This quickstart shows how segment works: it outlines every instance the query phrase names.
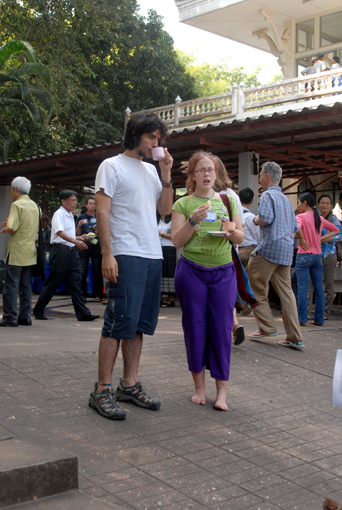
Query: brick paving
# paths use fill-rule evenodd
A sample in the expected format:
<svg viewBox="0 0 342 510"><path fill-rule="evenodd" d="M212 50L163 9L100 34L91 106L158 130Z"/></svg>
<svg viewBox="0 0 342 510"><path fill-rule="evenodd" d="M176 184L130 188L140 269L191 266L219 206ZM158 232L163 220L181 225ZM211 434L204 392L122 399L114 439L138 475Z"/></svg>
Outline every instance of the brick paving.
<svg viewBox="0 0 342 510"><path fill-rule="evenodd" d="M34 444L49 445L78 457L81 493L100 498L127 510L179 509L308 510L320 509L325 496L342 502L342 408L332 406L332 379L336 350L342 347L342 318L334 315L323 328L313 326L302 328L306 348L301 352L279 346L276 341L285 338L280 313L275 311L280 336L260 342L245 341L241 346L232 348L232 364L228 395L229 412L214 411L215 384L207 378L207 402L204 407L190 403L193 387L187 366L181 326L179 307L162 310L156 336L145 338L139 373L143 383L152 394L161 398L162 406L158 412L147 411L130 404L122 404L128 413L126 421L117 422L104 419L88 406L88 396L97 377L97 349L102 320L85 325L76 322L68 297L55 297L47 311L48 322L34 321L32 327L5 328L1 331L0 344L2 355L0 363L0 442L11 437L28 440ZM239 319L248 334L256 329L255 320L250 316ZM122 359L119 355L112 382L117 382L122 370ZM89 306L93 313L103 313L104 306L90 301Z"/></svg>

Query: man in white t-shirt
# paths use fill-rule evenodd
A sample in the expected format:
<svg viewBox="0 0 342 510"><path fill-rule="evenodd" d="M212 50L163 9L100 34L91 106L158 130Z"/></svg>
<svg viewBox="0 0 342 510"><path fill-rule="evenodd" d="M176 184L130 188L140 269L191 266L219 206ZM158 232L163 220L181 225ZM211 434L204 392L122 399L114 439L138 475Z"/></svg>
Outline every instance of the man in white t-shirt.
<svg viewBox="0 0 342 510"><path fill-rule="evenodd" d="M76 316L79 321L92 321L98 318L98 315L92 315L90 311L85 305L81 285L81 278L82 272L80 259L77 250L83 250L87 249L87 245L83 242L84 236L76 236L76 228L73 213L77 206L77 197L75 191L71 190L63 190L60 194L61 207L53 214L51 226L51 234L50 241L52 246L49 261L49 275L45 282L33 311L36 320L47 320L44 314L44 310L52 298L61 283L64 282L71 297Z"/></svg>
<svg viewBox="0 0 342 510"><path fill-rule="evenodd" d="M313 66L313 74L320 73L326 71L326 65L324 61L324 54L318 54L317 57L317 59L314 65Z"/></svg>
<svg viewBox="0 0 342 510"><path fill-rule="evenodd" d="M99 378L89 399L89 405L105 417L116 420L126 419L126 412L119 406L118 401L131 402L146 409L159 410L161 403L148 395L138 379L138 368L144 334L153 335L157 324L160 302L162 253L157 226L156 208L161 216L170 214L172 206L172 186L171 171L173 159L165 148L164 157L159 163L161 174L160 180L155 166L142 161L144 157L151 158L153 151L167 135L167 126L156 114L134 114L128 122L124 139L125 153L103 161L96 175L95 188L97 208L97 224L102 253L102 275L110 281L107 293L108 302L104 316L104 323L99 348ZM123 376L114 392L111 387L112 372L120 342L124 361Z"/></svg>
<svg viewBox="0 0 342 510"><path fill-rule="evenodd" d="M342 191L339 195L339 199L334 208L332 212L341 222L342 220Z"/></svg>

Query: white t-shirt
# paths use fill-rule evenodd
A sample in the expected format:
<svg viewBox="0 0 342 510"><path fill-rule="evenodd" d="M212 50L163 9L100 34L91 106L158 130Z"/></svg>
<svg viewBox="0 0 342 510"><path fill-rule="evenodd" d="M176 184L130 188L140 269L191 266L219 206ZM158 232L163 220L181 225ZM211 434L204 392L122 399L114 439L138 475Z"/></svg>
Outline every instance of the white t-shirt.
<svg viewBox="0 0 342 510"><path fill-rule="evenodd" d="M51 233L50 244L61 244L72 247L75 246L74 244L64 240L56 233L62 231L66 234L76 240L76 229L75 224L74 217L72 213L67 211L62 205L54 214L52 218L51 227Z"/></svg>
<svg viewBox="0 0 342 510"><path fill-rule="evenodd" d="M313 73L320 73L326 70L326 65L324 61L319 60L314 64L313 69Z"/></svg>
<svg viewBox="0 0 342 510"><path fill-rule="evenodd" d="M253 220L255 216L249 209L244 207L243 210L245 224L244 225L244 241L238 246L243 247L258 245L260 241L260 227L254 224Z"/></svg>
<svg viewBox="0 0 342 510"><path fill-rule="evenodd" d="M341 222L342 220L342 209L340 207L338 202L337 202L332 212Z"/></svg>
<svg viewBox="0 0 342 510"><path fill-rule="evenodd" d="M160 222L158 224L158 231L163 234L171 234L171 220L169 223L165 223L164 220L160 220ZM174 246L171 240L172 239L165 239L167 238L160 237L160 240L161 246L167 246L172 247Z"/></svg>
<svg viewBox="0 0 342 510"><path fill-rule="evenodd" d="M225 193L233 198L236 204L241 222L242 226L243 226L245 222L244 220L244 216L242 207L241 202L239 197L231 188L227 188L226 190L218 192L221 193Z"/></svg>
<svg viewBox="0 0 342 510"><path fill-rule="evenodd" d="M111 206L109 218L111 250L114 256L121 255L127 255L153 259L162 259L162 253L157 226L156 212L158 200L161 194L162 186L156 168L152 165L122 154L107 159L101 163L96 175L95 186L95 194L101 189L111 198Z"/></svg>

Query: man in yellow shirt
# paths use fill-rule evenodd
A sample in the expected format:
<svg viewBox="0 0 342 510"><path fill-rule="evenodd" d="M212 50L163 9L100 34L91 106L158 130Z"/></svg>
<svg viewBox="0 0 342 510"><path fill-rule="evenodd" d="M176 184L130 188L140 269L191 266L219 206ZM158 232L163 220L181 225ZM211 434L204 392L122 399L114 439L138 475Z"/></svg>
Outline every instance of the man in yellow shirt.
<svg viewBox="0 0 342 510"><path fill-rule="evenodd" d="M9 233L9 238L6 259L6 269L5 282L3 290L3 318L0 322L0 327L16 327L20 325L30 326L32 324L31 319L31 266L36 264L37 258L35 241L39 226L39 211L37 205L28 197L31 187L31 182L24 177L16 177L11 184L11 193L13 202L10 208L9 216L7 220L1 223L2 228L0 234ZM17 314L17 299L19 289L20 307L19 318Z"/></svg>

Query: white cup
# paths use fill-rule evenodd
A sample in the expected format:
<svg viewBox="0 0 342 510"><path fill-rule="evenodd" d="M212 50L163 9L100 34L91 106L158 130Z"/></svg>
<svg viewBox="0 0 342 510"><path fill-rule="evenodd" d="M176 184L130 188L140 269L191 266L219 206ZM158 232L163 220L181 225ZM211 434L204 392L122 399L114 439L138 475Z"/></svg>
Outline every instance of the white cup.
<svg viewBox="0 0 342 510"><path fill-rule="evenodd" d="M154 161L160 161L164 159L165 157L164 149L165 148L157 146L159 147L152 148L152 157Z"/></svg>

